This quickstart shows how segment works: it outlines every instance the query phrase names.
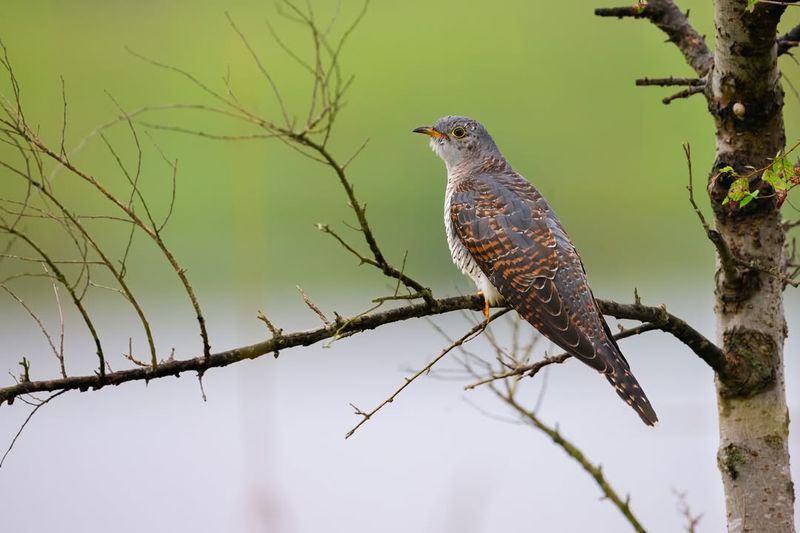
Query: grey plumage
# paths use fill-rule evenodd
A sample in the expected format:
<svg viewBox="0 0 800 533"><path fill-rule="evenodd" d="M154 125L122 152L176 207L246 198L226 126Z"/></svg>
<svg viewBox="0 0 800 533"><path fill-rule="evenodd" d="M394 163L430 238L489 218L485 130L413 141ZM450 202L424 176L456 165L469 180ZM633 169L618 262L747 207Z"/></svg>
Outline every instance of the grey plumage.
<svg viewBox="0 0 800 533"><path fill-rule="evenodd" d="M511 168L484 127L474 120L453 116L440 119L434 126L414 129L431 137L431 147L445 162L448 177L445 201L445 222L448 244L455 264L474 281L487 300L494 304L503 299L544 335L567 352L605 375L620 397L633 407L646 424L653 425L657 417L610 332L587 283L583 265L575 248L548 203L530 183Z"/></svg>

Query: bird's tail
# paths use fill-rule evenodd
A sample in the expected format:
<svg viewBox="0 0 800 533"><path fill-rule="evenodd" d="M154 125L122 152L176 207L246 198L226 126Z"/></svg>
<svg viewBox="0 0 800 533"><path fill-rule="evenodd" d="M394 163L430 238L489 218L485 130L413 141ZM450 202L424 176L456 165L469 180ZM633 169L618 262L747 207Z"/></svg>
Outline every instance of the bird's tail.
<svg viewBox="0 0 800 533"><path fill-rule="evenodd" d="M629 405L635 410L645 424L649 426L654 426L658 418L653 408L644 392L636 379L627 367L623 364L617 364L614 369L604 375L612 385L619 396Z"/></svg>

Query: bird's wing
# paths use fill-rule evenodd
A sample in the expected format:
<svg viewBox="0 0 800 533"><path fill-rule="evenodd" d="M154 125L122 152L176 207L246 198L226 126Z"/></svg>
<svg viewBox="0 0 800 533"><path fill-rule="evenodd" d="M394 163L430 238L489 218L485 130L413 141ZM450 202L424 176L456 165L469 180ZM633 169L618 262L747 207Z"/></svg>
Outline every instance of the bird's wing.
<svg viewBox="0 0 800 533"><path fill-rule="evenodd" d="M461 182L456 188L451 199L450 217L457 235L479 266L506 301L545 336L565 350L601 372L608 373L615 366L610 358L620 353L611 346L599 346L611 343L605 333L603 320L586 281L582 264L572 244L547 203L532 185L516 173L507 172L500 175L478 174Z"/></svg>

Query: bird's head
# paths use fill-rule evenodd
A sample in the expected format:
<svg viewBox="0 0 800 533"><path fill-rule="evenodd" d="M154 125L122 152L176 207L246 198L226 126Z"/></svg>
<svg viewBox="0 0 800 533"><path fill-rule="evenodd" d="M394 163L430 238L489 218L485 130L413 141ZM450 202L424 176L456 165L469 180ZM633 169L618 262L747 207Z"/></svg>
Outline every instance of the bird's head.
<svg viewBox="0 0 800 533"><path fill-rule="evenodd" d="M414 132L429 135L431 147L436 154L443 159L448 169L456 166L473 162L479 164L489 157L502 157L495 143L483 125L476 121L468 118L457 116L448 116L440 119L432 126L417 127Z"/></svg>

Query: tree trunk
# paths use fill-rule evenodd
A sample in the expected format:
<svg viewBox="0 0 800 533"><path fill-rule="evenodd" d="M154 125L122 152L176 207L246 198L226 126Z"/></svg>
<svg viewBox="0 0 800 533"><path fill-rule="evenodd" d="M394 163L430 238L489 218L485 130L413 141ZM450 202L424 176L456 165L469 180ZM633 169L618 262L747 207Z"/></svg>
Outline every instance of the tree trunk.
<svg viewBox="0 0 800 533"><path fill-rule="evenodd" d="M716 121L716 159L708 187L719 233L727 244L734 260L720 259L717 272L716 299L717 337L728 358L726 370L717 374L720 439L718 460L725 492L729 532L794 532L794 491L790 473L788 443L789 421L784 389L783 346L787 331L783 305L784 275L786 267L785 234L775 192L756 175L751 180L751 189L760 189L759 198L740 208L737 202L722 203L734 178L728 173L720 174L719 170L729 165L740 175L751 174L753 168L765 168L786 143L782 115L783 97L777 60L776 31L784 6L757 4L753 12L746 12L747 0L716 0L715 5L716 49L707 89L709 109Z"/></svg>

